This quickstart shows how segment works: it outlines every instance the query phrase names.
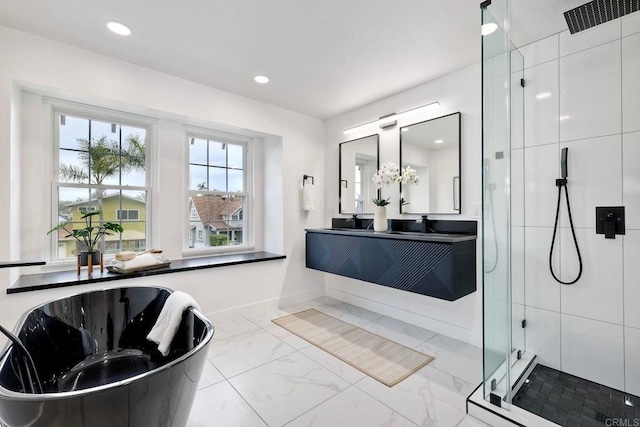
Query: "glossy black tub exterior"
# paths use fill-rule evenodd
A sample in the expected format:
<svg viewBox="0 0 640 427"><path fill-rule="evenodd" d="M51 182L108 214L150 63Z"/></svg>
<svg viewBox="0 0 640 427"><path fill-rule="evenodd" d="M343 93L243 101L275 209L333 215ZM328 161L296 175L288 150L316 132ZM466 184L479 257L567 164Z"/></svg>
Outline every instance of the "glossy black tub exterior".
<svg viewBox="0 0 640 427"><path fill-rule="evenodd" d="M32 394L24 391L26 386L16 374L17 354L12 347L5 350L0 361L0 424L8 426L184 426L187 421L207 355L206 349L213 335L213 325L196 310L186 310L168 356L164 357L157 350L157 346L147 341L146 337L171 291L163 288L131 287L90 292L61 299L40 306L25 314L14 331L33 356L44 394Z"/></svg>

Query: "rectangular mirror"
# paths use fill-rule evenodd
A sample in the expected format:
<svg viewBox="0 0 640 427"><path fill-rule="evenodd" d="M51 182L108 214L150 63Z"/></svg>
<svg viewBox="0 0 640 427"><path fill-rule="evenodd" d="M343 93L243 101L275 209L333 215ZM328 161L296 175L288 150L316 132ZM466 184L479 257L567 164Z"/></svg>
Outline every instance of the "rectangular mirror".
<svg viewBox="0 0 640 427"><path fill-rule="evenodd" d="M419 180L418 184L401 186L401 201L400 212L407 214L461 214L461 197L460 178L461 172L460 137L460 112L403 127L400 130L400 161L403 168L409 166L415 170Z"/></svg>
<svg viewBox="0 0 640 427"><path fill-rule="evenodd" d="M339 212L345 214L361 214L374 212L374 206L372 199L377 198L377 190L372 181L373 175L378 171L379 153L379 137L377 134L342 143L339 147Z"/></svg>

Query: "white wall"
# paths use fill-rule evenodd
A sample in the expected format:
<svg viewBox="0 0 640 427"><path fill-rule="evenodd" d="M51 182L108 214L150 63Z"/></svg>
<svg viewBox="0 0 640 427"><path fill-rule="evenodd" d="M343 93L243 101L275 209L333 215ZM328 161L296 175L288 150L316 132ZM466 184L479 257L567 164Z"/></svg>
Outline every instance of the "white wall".
<svg viewBox="0 0 640 427"><path fill-rule="evenodd" d="M40 194L32 194L33 208L28 217L20 212L20 178L31 172L39 174L45 165L37 162L20 167L22 139L20 133L21 88L26 87L74 101L99 103L103 106L154 116L166 112L174 121L177 116L196 124L211 123L223 130L245 129L269 135L260 148L264 158L260 173L283 173L282 185L255 188L257 192L264 195L264 203L283 207L265 211L264 249L285 253L286 260L119 281L113 284L86 285L9 295L4 292L17 272L0 271L0 323L12 328L20 314L35 305L56 297L102 287L156 284L188 292L195 296L206 314L259 304L275 304L280 297L286 300L306 299L323 293L323 277L318 273L306 270L304 264L304 228L322 226L324 221L322 208L308 213L302 211L300 194L303 173L316 176L317 206L323 207L325 128L321 120L296 113L67 45L6 28L0 28L0 156L0 260L19 259L21 252L19 231L25 219L44 222L38 227L48 227L50 210L46 208L37 216ZM187 207L175 202L181 191L182 176L177 176L183 168L183 138L174 132L176 138L158 141L157 153L163 175L157 177L154 196L155 227L171 228L175 219L184 217ZM182 227L160 237L158 243L170 254L183 244ZM33 127L42 127L41 123L33 123Z"/></svg>
<svg viewBox="0 0 640 427"><path fill-rule="evenodd" d="M338 217L338 143L379 132L380 136L380 163L389 162L399 163L399 127L456 112L461 112L462 175L462 215L429 216L435 219L470 219L481 203L481 112L480 64L478 64L380 101L332 118L326 122L326 167L325 196L326 202L325 225L329 226L332 217ZM482 286L480 272L478 268L477 291L455 302L449 302L338 276L325 274L327 295L470 342L481 346L482 338ZM357 134L343 135L343 130L375 119L386 114L405 111L437 100L441 106L427 114L404 118L395 127L387 129L366 129ZM389 218L403 219L420 218L416 215L402 215L398 213L399 188L383 187L382 194L383 198L391 197L391 205L387 206ZM478 266L481 259L480 236L479 235L477 250Z"/></svg>
<svg viewBox="0 0 640 427"><path fill-rule="evenodd" d="M524 253L525 291L521 301L527 321L525 332L526 350L537 354L541 363L636 395L640 393L640 363L638 339L640 335L640 262L640 83L640 16L633 14L574 35L566 31L521 48L525 61L524 147L514 149L514 156L524 159L524 178L513 192L524 192ZM560 152L563 147L569 147L568 187L576 233L584 265L582 277L575 285L564 286L555 282L549 272L548 261L557 197L555 179L560 177ZM577 259L564 202L554 263L563 281L573 280L577 273ZM595 206L626 206L626 235L610 240L595 234Z"/></svg>

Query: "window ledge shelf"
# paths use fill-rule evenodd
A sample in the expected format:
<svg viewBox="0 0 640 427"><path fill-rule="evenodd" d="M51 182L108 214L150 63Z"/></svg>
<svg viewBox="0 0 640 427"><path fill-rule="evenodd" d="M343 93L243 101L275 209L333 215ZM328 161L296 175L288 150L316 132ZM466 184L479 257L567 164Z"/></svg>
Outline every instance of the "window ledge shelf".
<svg viewBox="0 0 640 427"><path fill-rule="evenodd" d="M170 266L160 269L128 274L120 274L107 272L101 273L94 268L94 272L90 278L87 273L84 268L79 277L75 270L26 275L20 276L7 290L7 294L17 293L85 284L104 282L157 275L204 269L234 265L285 259L287 256L266 252L250 252L185 259L173 260Z"/></svg>

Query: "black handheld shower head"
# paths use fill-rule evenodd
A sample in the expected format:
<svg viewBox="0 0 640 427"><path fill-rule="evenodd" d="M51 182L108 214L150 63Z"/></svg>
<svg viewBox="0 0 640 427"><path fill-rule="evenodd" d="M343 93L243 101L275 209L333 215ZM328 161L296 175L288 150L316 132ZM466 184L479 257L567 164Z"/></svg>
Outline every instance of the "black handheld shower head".
<svg viewBox="0 0 640 427"><path fill-rule="evenodd" d="M567 170L568 152L568 147L566 147L562 149L561 156L561 174L562 178L567 178L568 174Z"/></svg>

